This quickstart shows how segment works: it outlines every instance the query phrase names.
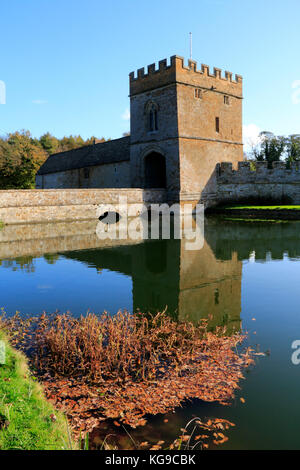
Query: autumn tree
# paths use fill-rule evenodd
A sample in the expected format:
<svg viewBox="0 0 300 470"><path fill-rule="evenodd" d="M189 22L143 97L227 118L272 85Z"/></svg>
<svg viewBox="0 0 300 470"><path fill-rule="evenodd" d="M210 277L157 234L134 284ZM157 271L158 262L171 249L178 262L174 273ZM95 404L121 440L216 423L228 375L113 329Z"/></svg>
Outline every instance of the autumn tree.
<svg viewBox="0 0 300 470"><path fill-rule="evenodd" d="M17 188L22 189L29 189L35 187L35 175L41 165L47 157L46 153L40 145L33 139L28 131L23 131L9 134L7 138L0 141L0 189L13 189Z"/></svg>
<svg viewBox="0 0 300 470"><path fill-rule="evenodd" d="M98 139L93 136L85 140L80 135L74 136L66 136L61 139L56 138L48 132L42 135L39 139L32 137L29 131L22 131L9 134L5 137L0 139L0 189L29 189L35 187L35 176L37 171L47 158L51 154L75 149L87 145L91 145L94 143L104 142L105 138Z"/></svg>

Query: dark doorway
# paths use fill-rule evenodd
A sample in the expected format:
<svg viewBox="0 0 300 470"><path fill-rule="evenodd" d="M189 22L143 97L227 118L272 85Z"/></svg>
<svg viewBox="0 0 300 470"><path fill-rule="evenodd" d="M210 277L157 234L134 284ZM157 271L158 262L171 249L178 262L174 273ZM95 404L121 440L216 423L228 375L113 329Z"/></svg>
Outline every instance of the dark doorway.
<svg viewBox="0 0 300 470"><path fill-rule="evenodd" d="M152 152L145 157L145 188L166 188L166 167L165 160L164 156L156 152Z"/></svg>

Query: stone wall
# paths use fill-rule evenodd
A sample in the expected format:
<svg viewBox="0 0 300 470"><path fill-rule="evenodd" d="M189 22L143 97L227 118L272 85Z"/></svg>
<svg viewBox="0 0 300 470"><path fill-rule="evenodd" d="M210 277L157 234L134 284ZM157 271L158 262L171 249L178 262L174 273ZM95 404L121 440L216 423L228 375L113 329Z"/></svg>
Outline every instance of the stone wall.
<svg viewBox="0 0 300 470"><path fill-rule="evenodd" d="M130 154L131 176L131 187L145 187L145 157L152 152L156 152L164 156L166 164L166 184L168 191L179 191L180 186L179 167L178 138L176 88L175 83L168 88L149 91L136 95L131 96L131 147ZM147 104L154 102L158 109L158 129L154 131L150 132L148 128L148 123Z"/></svg>
<svg viewBox="0 0 300 470"><path fill-rule="evenodd" d="M166 59L159 62L158 69L154 64L148 65L146 73L143 67L130 75L131 119L131 179L133 187L144 187L145 179L145 157L152 151L164 156L166 164L166 184L169 202L179 199L192 201L193 203L204 202L207 207L215 205L217 198L216 164L223 162L231 162L236 166L243 158L242 131L242 77L226 71L224 75L215 67L212 74L208 66L202 64L199 70L196 62L191 60L185 65L182 57L172 55L169 66ZM158 128L153 132L149 132L147 125L147 109L150 104L157 108ZM217 118L219 125L217 129L216 122Z"/></svg>
<svg viewBox="0 0 300 470"><path fill-rule="evenodd" d="M145 203L143 204L158 203L163 203L167 198L164 190L121 189L69 189L53 190L49 189L47 190L12 190L0 191L0 220L6 224L33 223L60 221L83 220L95 219L97 208L100 204L118 204L120 195L126 197L128 204Z"/></svg>
<svg viewBox="0 0 300 470"><path fill-rule="evenodd" d="M105 164L94 166L90 166L86 168L78 168L65 171L60 171L52 173L39 175L36 176L36 188L39 189L88 188L127 188L131 187L130 176L130 165L129 161L123 161L109 164Z"/></svg>
<svg viewBox="0 0 300 470"><path fill-rule="evenodd" d="M242 78L238 75L234 81L231 73L225 71L225 77L223 77L220 69L214 69L213 74L205 64L198 70L196 61L189 61L188 67L178 60L176 77L177 83L178 128L179 138L180 170L180 189L182 193L200 193L200 200L210 204L215 197L217 190L215 168L217 163L230 162L236 167L238 162L243 160L242 131ZM219 122L219 130L216 126L216 118Z"/></svg>
<svg viewBox="0 0 300 470"><path fill-rule="evenodd" d="M300 204L300 172L299 167L294 163L290 169L286 169L285 162L273 162L273 169L267 169L267 162L256 162L256 169L252 171L249 162L240 162L236 171L232 169L232 164L228 163L223 163L217 168L218 178L217 177L218 192L217 196L219 202L234 202L250 200L270 200L288 202L292 204Z"/></svg>

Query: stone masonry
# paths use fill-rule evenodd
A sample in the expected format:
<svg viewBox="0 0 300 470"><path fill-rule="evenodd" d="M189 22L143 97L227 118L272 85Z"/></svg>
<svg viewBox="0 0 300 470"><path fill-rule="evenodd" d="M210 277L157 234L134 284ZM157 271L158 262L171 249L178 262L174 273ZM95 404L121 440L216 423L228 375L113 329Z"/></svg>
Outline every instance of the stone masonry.
<svg viewBox="0 0 300 470"><path fill-rule="evenodd" d="M208 66L203 65L197 70L197 62L190 60L186 66L182 57L172 55L169 64L166 59L159 61L158 67L154 64L148 65L146 73L144 68L130 74L130 92L131 126L130 136L50 156L38 172L36 182L39 189L90 188L166 188L166 202L187 201L195 203L202 201L207 206L215 204L217 200L216 164L223 162L230 162L236 166L243 158L242 133L242 77L228 72L223 75L220 69L215 68L211 74Z"/></svg>
<svg viewBox="0 0 300 470"><path fill-rule="evenodd" d="M217 196L218 202L235 202L251 200L251 199L277 201L289 202L292 204L300 204L300 167L296 164L292 164L291 169L286 168L285 162L273 162L273 169L268 169L266 162L255 162L256 169L252 170L249 162L239 162L238 166L238 170L234 170L231 163L221 163L217 169L218 176L217 181Z"/></svg>
<svg viewBox="0 0 300 470"><path fill-rule="evenodd" d="M119 197L126 197L128 205L137 204L161 203L166 200L165 190L119 189L73 189L57 190L10 190L0 191L0 221L6 224L41 223L49 222L91 220L97 220L97 209L100 204L108 205L119 204Z"/></svg>
<svg viewBox="0 0 300 470"><path fill-rule="evenodd" d="M160 61L157 70L154 64L148 66L146 74L144 69L139 69L136 78L134 73L130 73L131 121L131 151L130 155L131 171L131 182L133 187L142 187L145 183L146 162L147 156L152 153L164 155L166 167L166 185L169 201L178 200L202 201L207 205L214 204L216 199L216 164L222 162L231 162L236 166L243 158L242 133L242 78L237 74L234 81L231 72L226 72L223 78L220 69L215 68L212 75L208 66L204 65L198 71L196 62L190 60L185 67L183 57L173 56L169 66L166 60ZM158 129L149 129L147 112L150 103L157 108Z"/></svg>

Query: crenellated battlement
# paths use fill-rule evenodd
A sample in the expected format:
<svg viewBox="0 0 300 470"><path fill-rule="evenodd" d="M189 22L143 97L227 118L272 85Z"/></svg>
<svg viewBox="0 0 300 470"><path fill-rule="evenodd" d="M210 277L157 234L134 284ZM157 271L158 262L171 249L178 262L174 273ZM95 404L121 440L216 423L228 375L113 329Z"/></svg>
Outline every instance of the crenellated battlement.
<svg viewBox="0 0 300 470"><path fill-rule="evenodd" d="M138 69L136 75L134 71L129 74L130 80L130 93L131 95L146 91L155 88L177 82L205 88L216 91L232 94L242 97L242 77L236 74L234 79L232 73L227 71L223 74L221 69L214 67L212 74L208 65L201 64L200 71L197 67L197 62L193 60L189 60L186 66L183 57L175 55L170 58L170 64L168 65L167 59L160 60L157 67L155 63L147 65L147 71L143 68Z"/></svg>
<svg viewBox="0 0 300 470"><path fill-rule="evenodd" d="M217 170L218 180L223 183L234 183L239 182L243 183L250 182L254 182L258 179L260 180L265 177L267 182L276 182L286 180L290 182L293 178L300 182L300 165L297 163L292 163L290 168L287 168L285 162L279 161L281 162L273 162L271 170L268 166L267 162L238 162L238 169L234 171L232 163L228 162L223 162L217 166Z"/></svg>
<svg viewBox="0 0 300 470"><path fill-rule="evenodd" d="M287 168L285 162L274 162L270 170L266 162L239 162L237 170L233 169L232 163L226 162L217 165L217 190L219 203L228 201L236 203L240 201L245 201L254 199L261 200L269 200L278 201L282 200L289 201L293 204L300 204L300 165L297 163L293 163L290 168Z"/></svg>

